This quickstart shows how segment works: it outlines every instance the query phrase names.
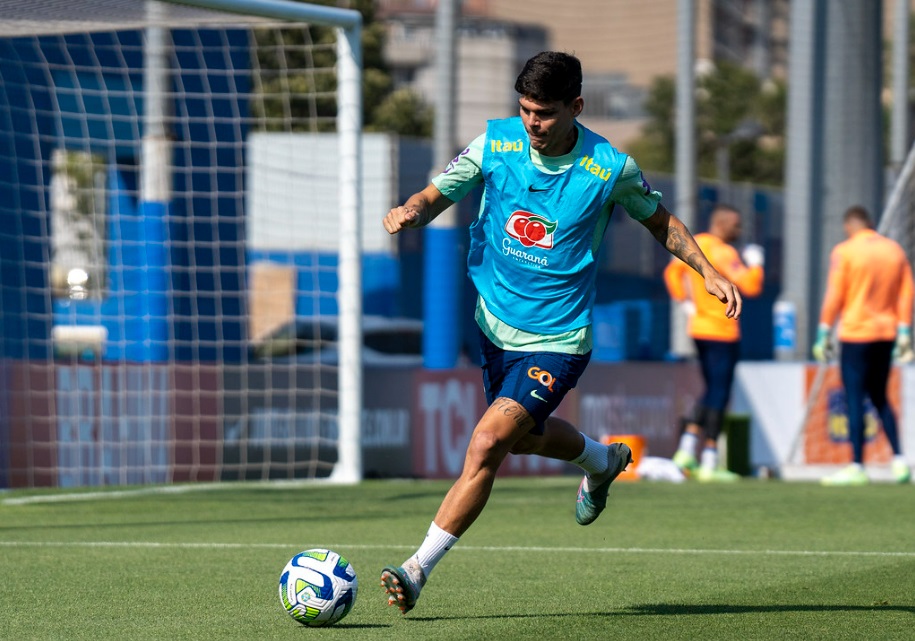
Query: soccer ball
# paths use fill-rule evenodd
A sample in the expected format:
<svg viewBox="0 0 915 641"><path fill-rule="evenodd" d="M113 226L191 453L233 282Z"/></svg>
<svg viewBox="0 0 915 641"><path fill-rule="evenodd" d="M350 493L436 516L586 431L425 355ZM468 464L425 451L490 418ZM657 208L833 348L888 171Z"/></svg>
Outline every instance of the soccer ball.
<svg viewBox="0 0 915 641"><path fill-rule="evenodd" d="M333 551L325 549L310 549L297 554L291 558L282 571L279 582L279 595L286 612L297 621L307 626L325 626L334 624L346 616L354 605L357 592L357 578L353 566L343 557Z"/></svg>

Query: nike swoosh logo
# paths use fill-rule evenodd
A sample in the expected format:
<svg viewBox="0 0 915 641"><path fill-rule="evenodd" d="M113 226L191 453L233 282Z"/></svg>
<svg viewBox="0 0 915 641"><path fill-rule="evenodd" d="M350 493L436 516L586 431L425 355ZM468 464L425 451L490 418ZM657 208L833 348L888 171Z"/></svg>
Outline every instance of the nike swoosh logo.
<svg viewBox="0 0 915 641"><path fill-rule="evenodd" d="M546 399L539 395L536 390L532 390L530 394L533 397L543 402L547 402Z"/></svg>
<svg viewBox="0 0 915 641"><path fill-rule="evenodd" d="M533 185L529 186L529 192L533 193L550 191L552 189L550 188L535 188Z"/></svg>

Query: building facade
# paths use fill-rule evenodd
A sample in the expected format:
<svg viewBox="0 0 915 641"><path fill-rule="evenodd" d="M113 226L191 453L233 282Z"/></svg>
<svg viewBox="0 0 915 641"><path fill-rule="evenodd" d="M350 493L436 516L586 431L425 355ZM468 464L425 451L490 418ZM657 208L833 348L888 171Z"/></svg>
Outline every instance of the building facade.
<svg viewBox="0 0 915 641"><path fill-rule="evenodd" d="M622 148L638 135L644 122L644 100L655 77L675 75L679 56L677 1L673 0L565 0L560 7L550 0L467 0L459 3L461 13L458 46L458 141L468 141L480 131L486 119L515 113L515 96L511 86L525 58L546 48L572 52L581 59L583 65L585 109L581 121ZM753 70L762 78L785 76L787 65L787 34L788 0L696 0L695 5L696 61L700 68L718 60L728 60ZM437 0L378 0L379 17L389 25L388 59L399 83L413 86L428 102L435 102L434 27Z"/></svg>

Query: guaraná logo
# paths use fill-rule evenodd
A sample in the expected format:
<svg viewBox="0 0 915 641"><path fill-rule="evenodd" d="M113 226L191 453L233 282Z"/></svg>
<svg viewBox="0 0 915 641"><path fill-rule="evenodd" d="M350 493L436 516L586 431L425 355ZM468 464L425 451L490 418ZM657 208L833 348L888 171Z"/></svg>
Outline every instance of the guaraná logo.
<svg viewBox="0 0 915 641"><path fill-rule="evenodd" d="M553 248L553 235L557 227L557 223L538 215L523 211L516 211L509 217L504 230L512 237L520 241L523 246L528 247L534 246L546 249Z"/></svg>

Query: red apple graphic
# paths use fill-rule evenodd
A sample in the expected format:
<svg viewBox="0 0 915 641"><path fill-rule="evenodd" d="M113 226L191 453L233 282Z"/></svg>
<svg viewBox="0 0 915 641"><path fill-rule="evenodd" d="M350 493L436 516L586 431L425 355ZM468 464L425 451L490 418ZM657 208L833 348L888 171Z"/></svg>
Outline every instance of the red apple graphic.
<svg viewBox="0 0 915 641"><path fill-rule="evenodd" d="M529 240L535 243L543 239L546 235L546 228L541 222L535 221L529 221L525 228L525 234Z"/></svg>
<svg viewBox="0 0 915 641"><path fill-rule="evenodd" d="M506 224L505 229L512 237L517 239L524 247L531 247L536 246L548 249L553 248L553 240L552 235L557 227L557 222L550 221L543 216L524 211L514 211Z"/></svg>

